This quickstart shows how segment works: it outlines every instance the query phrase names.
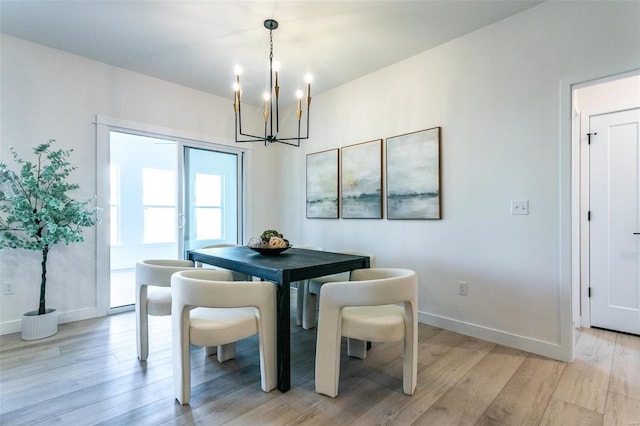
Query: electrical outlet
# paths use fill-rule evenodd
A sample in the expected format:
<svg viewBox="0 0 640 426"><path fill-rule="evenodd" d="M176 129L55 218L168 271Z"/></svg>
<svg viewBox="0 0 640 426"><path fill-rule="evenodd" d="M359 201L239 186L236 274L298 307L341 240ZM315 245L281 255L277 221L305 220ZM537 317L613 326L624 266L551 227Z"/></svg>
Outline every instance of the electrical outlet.
<svg viewBox="0 0 640 426"><path fill-rule="evenodd" d="M459 281L458 284L458 295L466 296L467 295L468 285L466 282Z"/></svg>
<svg viewBox="0 0 640 426"><path fill-rule="evenodd" d="M15 294L15 287L14 283L10 282L5 282L3 285L3 294L6 295L10 295Z"/></svg>

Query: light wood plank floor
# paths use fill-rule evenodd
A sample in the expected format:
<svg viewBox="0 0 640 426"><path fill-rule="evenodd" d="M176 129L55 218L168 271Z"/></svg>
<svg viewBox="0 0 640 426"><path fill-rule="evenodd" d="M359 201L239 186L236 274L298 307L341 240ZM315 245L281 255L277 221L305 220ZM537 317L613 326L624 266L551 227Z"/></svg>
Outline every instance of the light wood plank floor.
<svg viewBox="0 0 640 426"><path fill-rule="evenodd" d="M57 335L41 341L23 342L18 334L0 336L0 425L7 425L189 425L193 424L270 425L371 425L375 424L420 425L640 425L640 337L593 329L583 330L578 337L575 363L567 364L429 326L420 325L418 388L412 397L402 394L402 344L374 344L365 361L342 356L339 396L333 399L314 393L315 330L305 331L292 324L292 389L284 394L276 390L266 394L260 390L257 347L255 337L239 342L237 359L220 364L213 357L206 359L201 348L192 347L192 397L190 406L180 406L173 398L170 322L169 317L151 318L150 355L147 363L137 362L135 346L135 320L132 312L61 325Z"/></svg>

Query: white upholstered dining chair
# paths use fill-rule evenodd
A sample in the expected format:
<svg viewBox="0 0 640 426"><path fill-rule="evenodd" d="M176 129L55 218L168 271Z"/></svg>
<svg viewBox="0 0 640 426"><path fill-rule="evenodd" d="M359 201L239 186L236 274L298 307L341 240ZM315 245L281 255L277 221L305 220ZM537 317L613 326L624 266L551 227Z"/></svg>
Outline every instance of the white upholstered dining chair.
<svg viewBox="0 0 640 426"><path fill-rule="evenodd" d="M171 277L174 272L195 268L194 262L186 260L162 259L150 259L136 262L136 285L135 290L136 336L137 356L142 361L146 361L148 357L149 340L148 321L148 315L157 316L166 316L171 314Z"/></svg>
<svg viewBox="0 0 640 426"><path fill-rule="evenodd" d="M302 327L305 329L310 329L315 327L317 322L318 296L323 285L330 282L342 282L350 280L350 272L343 272L319 277L308 280L304 289L302 314ZM375 268L375 256L369 253L357 251L338 251L337 253L362 256L366 256L370 258L370 268Z"/></svg>
<svg viewBox="0 0 640 426"><path fill-rule="evenodd" d="M351 274L351 282L325 283L320 294L320 308L317 335L315 381L316 392L332 397L338 396L341 340L343 336L348 338L348 355L363 358L366 354L366 342L404 342L403 367L403 389L405 394L413 395L417 380L417 277L415 272L408 269L374 268L354 270ZM354 349L351 344L353 340L356 344Z"/></svg>
<svg viewBox="0 0 640 426"><path fill-rule="evenodd" d="M296 325L304 327L304 312L306 304L305 299L307 294L308 284L309 280L302 280L304 281L293 282L289 285L293 288L296 288ZM315 246L299 246L298 249L314 250L319 251L323 251L323 248Z"/></svg>
<svg viewBox="0 0 640 426"><path fill-rule="evenodd" d="M268 392L277 386L276 359L276 285L267 281L231 281L231 272L212 269L200 269L175 273L172 278L172 319L174 396L183 405L189 403L191 390L190 344L207 347L226 345L257 334L260 354L261 387L263 391Z"/></svg>
<svg viewBox="0 0 640 426"><path fill-rule="evenodd" d="M239 272L235 271L231 271L233 276L233 281L251 281L253 277L251 277L246 274ZM219 244L214 244L201 247L202 249L213 248L232 247L237 246L237 244L227 243L221 243ZM196 262L196 267L206 267L206 265L200 262ZM212 269L224 269L222 268L216 267Z"/></svg>

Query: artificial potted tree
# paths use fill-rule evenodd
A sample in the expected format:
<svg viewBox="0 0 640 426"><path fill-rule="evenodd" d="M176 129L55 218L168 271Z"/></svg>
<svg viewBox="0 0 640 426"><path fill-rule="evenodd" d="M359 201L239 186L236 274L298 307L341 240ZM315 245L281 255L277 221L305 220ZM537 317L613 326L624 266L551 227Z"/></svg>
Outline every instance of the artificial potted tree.
<svg viewBox="0 0 640 426"><path fill-rule="evenodd" d="M19 168L15 171L10 169L4 162L0 162L0 249L7 248L33 250L41 253L41 273L39 306L37 310L25 313L22 318L22 339L27 340L41 339L57 333L58 318L56 309L47 309L45 298L47 279L47 260L49 252L55 245L61 242L67 244L84 241L81 228L95 225L97 209L89 207L94 197L81 201L73 199L68 193L78 189L79 185L68 181L69 174L77 168L70 164L68 160L73 150L55 149L51 148L55 140L51 140L32 149L37 159L33 162L24 160L19 157L14 149L10 147L14 161Z"/></svg>

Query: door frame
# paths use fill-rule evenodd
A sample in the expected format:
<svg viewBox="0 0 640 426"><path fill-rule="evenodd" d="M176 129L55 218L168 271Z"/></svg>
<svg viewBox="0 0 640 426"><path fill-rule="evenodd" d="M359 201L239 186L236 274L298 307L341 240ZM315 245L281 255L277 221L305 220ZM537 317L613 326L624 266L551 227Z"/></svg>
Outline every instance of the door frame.
<svg viewBox="0 0 640 426"><path fill-rule="evenodd" d="M558 296L560 300L559 359L569 362L573 362L575 345L578 335L576 328L582 327L580 310L581 280L581 258L580 211L579 207L581 182L580 171L580 145L575 137L574 104L574 96L577 89L612 80L640 74L640 62L636 59L622 63L603 62L579 68L561 77L559 83L559 133L558 138L559 164L559 236L558 240L560 255Z"/></svg>
<svg viewBox="0 0 640 426"><path fill-rule="evenodd" d="M579 115L573 114L576 110L572 103L571 127L572 131L572 184L572 233L572 304L574 309L580 309L572 314L574 328L591 328L590 302L589 298L590 258L590 240L588 214L590 206L590 176L589 172L590 156L587 133L589 132L590 118L594 116L623 111L636 108L640 106L622 105L614 107L610 105L579 111ZM640 69L588 80L578 84L571 85L571 94L572 100L577 90L592 86L640 75Z"/></svg>
<svg viewBox="0 0 640 426"><path fill-rule="evenodd" d="M589 294L590 280L590 229L589 225L588 214L590 207L590 152L587 133L589 132L590 124L590 118L595 115L600 115L606 113L605 111L593 110L581 111L579 118L579 131L578 140L580 144L580 162L579 166L580 172L579 214L580 244L579 248L580 264L580 291L579 295L580 307L579 327L591 328L591 322Z"/></svg>
<svg viewBox="0 0 640 426"><path fill-rule="evenodd" d="M97 114L95 118L96 130L96 187L98 214L98 223L95 228L96 240L96 316L102 316L132 309L128 307L111 309L109 300L110 270L110 219L109 215L110 173L110 132L115 131L177 141L179 145L185 145L213 150L219 150L238 154L240 164L238 168L238 184L240 191L238 211L238 219L240 223L238 230L238 241L243 241L246 230L246 216L245 212L246 198L246 178L247 162L250 158L249 150L236 147L232 140L216 139L183 131L110 117ZM183 151L179 148L178 157L177 173L183 174ZM179 198L184 190L179 186L178 192ZM183 243L179 240L179 248L183 247ZM183 206L179 206L180 212Z"/></svg>

